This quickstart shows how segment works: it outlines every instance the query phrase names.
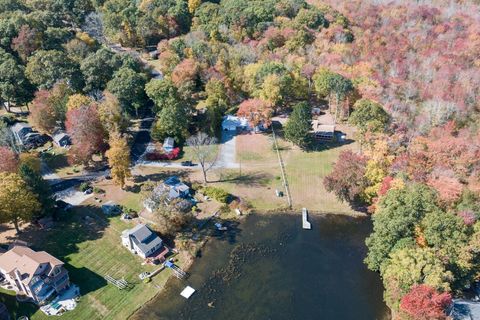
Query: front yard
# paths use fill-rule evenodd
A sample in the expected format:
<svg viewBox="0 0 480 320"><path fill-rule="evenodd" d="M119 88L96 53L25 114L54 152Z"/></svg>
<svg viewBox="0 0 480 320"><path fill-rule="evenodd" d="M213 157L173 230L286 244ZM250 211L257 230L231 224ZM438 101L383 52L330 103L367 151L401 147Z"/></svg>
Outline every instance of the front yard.
<svg viewBox="0 0 480 320"><path fill-rule="evenodd" d="M76 284L80 287L81 293L80 301L75 310L67 312L61 318L74 320L113 319L126 319L137 309L153 297L165 283L170 274L170 270L164 270L154 277L150 283L143 283L137 276L142 272L155 270L159 266L141 266L142 260L121 246L120 236L122 231L132 226L116 217L107 219L98 208L91 205L77 207L65 221L59 223L51 231L41 231L31 227L21 234L20 238L30 243L34 249L46 251L65 262L70 275L71 282ZM6 304L14 319L22 315L26 315L31 319L49 319L43 313L30 304L18 304L11 292L1 291L0 301ZM121 290L108 283L103 278L107 275L119 279L124 278L132 287L128 290ZM183 266L184 260L180 258L179 265Z"/></svg>

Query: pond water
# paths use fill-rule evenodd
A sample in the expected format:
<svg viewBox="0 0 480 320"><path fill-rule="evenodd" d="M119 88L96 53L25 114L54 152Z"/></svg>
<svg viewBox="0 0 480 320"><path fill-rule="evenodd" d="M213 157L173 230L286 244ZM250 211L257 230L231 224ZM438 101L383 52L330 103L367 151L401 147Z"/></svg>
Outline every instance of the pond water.
<svg viewBox="0 0 480 320"><path fill-rule="evenodd" d="M311 217L312 230L301 230L301 215L280 214L273 216L251 215L242 223L234 234L210 241L190 271L191 276L186 280L171 279L165 290L135 314L132 319L226 319L230 320L243 319L354 319L358 320L389 319L389 312L382 299L383 288L378 274L368 271L363 262L366 252L364 241L371 230L370 220L331 215ZM179 294L187 284L198 290L188 301Z"/></svg>

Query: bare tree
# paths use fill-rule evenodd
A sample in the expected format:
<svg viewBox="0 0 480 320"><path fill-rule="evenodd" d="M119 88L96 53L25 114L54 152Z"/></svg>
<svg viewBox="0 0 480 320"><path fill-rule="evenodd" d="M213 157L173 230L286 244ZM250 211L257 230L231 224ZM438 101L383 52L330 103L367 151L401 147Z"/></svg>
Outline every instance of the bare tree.
<svg viewBox="0 0 480 320"><path fill-rule="evenodd" d="M200 132L195 135L188 138L187 141L187 145L191 147L194 155L199 162L203 173L205 183L208 183L207 178L207 172L213 168L218 158L218 150L217 139L209 136L202 132Z"/></svg>

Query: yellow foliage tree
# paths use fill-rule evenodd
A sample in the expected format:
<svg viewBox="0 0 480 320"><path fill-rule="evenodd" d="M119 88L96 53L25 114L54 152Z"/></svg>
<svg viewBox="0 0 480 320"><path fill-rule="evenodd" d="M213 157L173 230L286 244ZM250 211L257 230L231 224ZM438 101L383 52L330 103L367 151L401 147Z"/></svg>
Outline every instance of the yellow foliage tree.
<svg viewBox="0 0 480 320"><path fill-rule="evenodd" d="M19 228L19 224L22 220L26 222L31 220L34 214L41 210L41 205L37 198L37 196L29 190L23 179L17 173L8 173L4 172L0 174L0 223L10 222L14 224L17 233L20 232Z"/></svg>
<svg viewBox="0 0 480 320"><path fill-rule="evenodd" d="M40 173L41 167L41 163L40 159L36 153L21 153L19 157L21 166L23 164L24 164L28 166L33 170L38 173Z"/></svg>
<svg viewBox="0 0 480 320"><path fill-rule="evenodd" d="M193 14L200 5L201 5L202 1L200 0L188 0L188 8L190 13Z"/></svg>
<svg viewBox="0 0 480 320"><path fill-rule="evenodd" d="M67 110L72 110L82 107L80 106L90 105L93 101L90 97L80 94L73 94L68 98L67 105Z"/></svg>
<svg viewBox="0 0 480 320"><path fill-rule="evenodd" d="M388 145L387 140L380 137L376 141L371 144L370 147L365 150L365 154L369 159L366 166L365 176L370 182L370 186L365 189L364 194L364 198L367 202L371 202L373 198L377 196L377 194L380 189L383 179L388 175L388 169L392 163L395 157L391 154Z"/></svg>
<svg viewBox="0 0 480 320"><path fill-rule="evenodd" d="M119 185L123 188L125 186L125 182L127 178L131 177L130 164L130 149L128 145L127 139L117 132L113 132L110 136L109 142L110 148L106 153L108 160L109 165L111 169L111 175L114 182Z"/></svg>
<svg viewBox="0 0 480 320"><path fill-rule="evenodd" d="M99 104L98 109L99 116L102 123L104 127L107 132L123 132L128 126L128 121L122 111L120 103L114 95L107 91L104 91L104 100Z"/></svg>

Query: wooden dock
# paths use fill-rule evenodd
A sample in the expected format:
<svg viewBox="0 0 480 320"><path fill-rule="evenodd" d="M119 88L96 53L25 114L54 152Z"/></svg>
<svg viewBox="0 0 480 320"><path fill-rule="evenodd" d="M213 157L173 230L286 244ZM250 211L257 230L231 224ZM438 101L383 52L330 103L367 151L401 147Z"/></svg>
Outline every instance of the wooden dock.
<svg viewBox="0 0 480 320"><path fill-rule="evenodd" d="M310 230L311 228L311 224L308 220L308 212L306 208L303 208L302 211L302 228Z"/></svg>

